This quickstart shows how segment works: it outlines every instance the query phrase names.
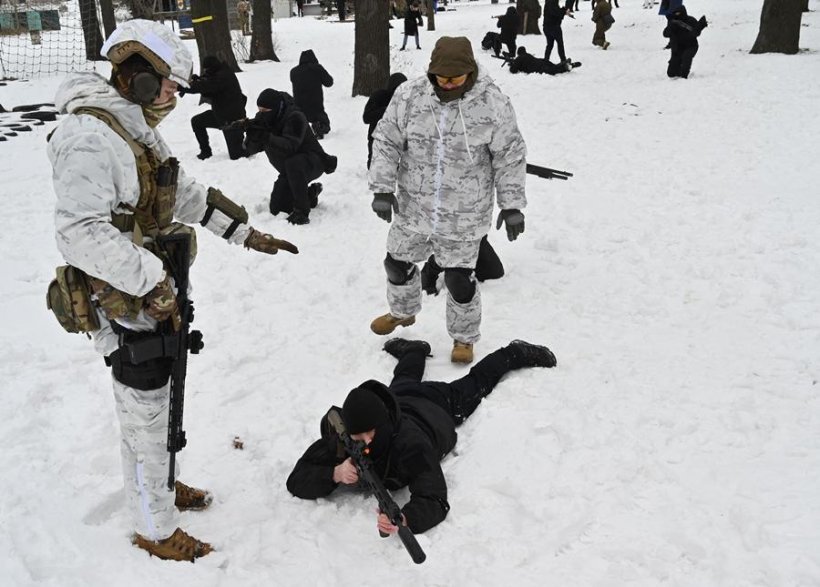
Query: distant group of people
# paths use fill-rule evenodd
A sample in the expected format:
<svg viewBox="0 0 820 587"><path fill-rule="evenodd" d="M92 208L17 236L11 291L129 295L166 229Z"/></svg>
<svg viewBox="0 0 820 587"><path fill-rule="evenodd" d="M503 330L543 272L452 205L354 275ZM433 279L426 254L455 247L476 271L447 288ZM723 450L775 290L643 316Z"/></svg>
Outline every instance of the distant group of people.
<svg viewBox="0 0 820 587"><path fill-rule="evenodd" d="M322 190L322 183L311 183L325 173L332 173L336 166L336 158L325 153L319 142L331 129L329 118L324 108L323 88L333 86L333 78L319 62L312 50L306 50L301 53L299 64L290 71L293 95L271 89L264 90L257 100L258 113L250 120L246 119L246 97L242 92L236 75L228 65L212 55L203 58L201 75L193 75L188 87L179 87L179 95L200 94L202 103L211 104L211 109L196 115L191 120L191 125L200 148L199 159L208 159L213 155L207 132L208 128L221 130L225 139L230 159L234 160L264 151L272 165L279 173L271 193L269 207L271 214L286 213L289 223L301 225L309 223L309 213L318 203L318 197Z"/></svg>
<svg viewBox="0 0 820 587"><path fill-rule="evenodd" d="M567 16L574 18L574 11L579 9L579 0L566 0L562 6L560 0L545 0L543 12L543 31L546 38L546 46L543 60L539 59L526 51L523 47L517 48L517 36L523 24L515 7L509 7L505 14L497 17L497 28L501 29L500 34L492 31L486 33L481 44L485 50L492 50L496 56L504 59L509 64L511 73L545 73L553 75L570 71L581 64L566 57L562 27L563 19ZM698 37L708 24L704 16L697 20L688 15L682 0L661 0L659 14L666 16L668 22L662 34L670 40L667 47L671 52L667 73L670 78L688 77L693 59L698 50ZM605 35L615 21L610 0L591 0L592 20L596 25L591 43L606 51L611 45ZM560 61L556 65L550 61L553 48L557 48ZM645 0L644 8L652 7L655 0ZM502 56L502 45L506 46L507 50ZM617 0L611 0L617 8Z"/></svg>

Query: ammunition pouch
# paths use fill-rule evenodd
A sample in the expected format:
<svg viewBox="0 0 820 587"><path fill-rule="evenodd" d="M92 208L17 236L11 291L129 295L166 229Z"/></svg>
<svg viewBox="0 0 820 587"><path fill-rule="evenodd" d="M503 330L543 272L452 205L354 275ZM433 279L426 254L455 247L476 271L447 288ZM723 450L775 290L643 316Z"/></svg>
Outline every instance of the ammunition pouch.
<svg viewBox="0 0 820 587"><path fill-rule="evenodd" d="M167 236L180 233L190 235L190 264L192 265L196 257L197 249L196 231L193 227L173 221L170 225L158 231L157 237ZM169 273L173 273L168 266L167 260L169 255L173 256L173 251L165 251L154 241L145 242L143 246L162 260L166 267ZM165 246L173 247L173 245L167 245Z"/></svg>
<svg viewBox="0 0 820 587"><path fill-rule="evenodd" d="M95 331L100 328L99 322L94 305L91 300L90 293L89 278L84 272L70 265L64 265L56 268L56 278L49 284L47 292L47 306L54 314L63 329L70 333L86 333Z"/></svg>
<svg viewBox="0 0 820 587"><path fill-rule="evenodd" d="M143 298L138 296L131 295L116 289L107 282L94 277L89 277L89 281L96 303L110 322L122 318L135 319L141 310L143 303Z"/></svg>
<svg viewBox="0 0 820 587"><path fill-rule="evenodd" d="M232 222L222 237L227 240L233 235L239 225L248 222L248 214L244 207L237 204L227 197L218 189L209 186L206 200L207 208L204 216L200 223L203 227L206 226L214 211L217 210L226 215Z"/></svg>
<svg viewBox="0 0 820 587"><path fill-rule="evenodd" d="M114 379L123 384L136 389L146 391L160 388L167 384L171 373L173 359L167 358L152 359L138 364L132 363L121 347L105 358L106 365L111 366Z"/></svg>

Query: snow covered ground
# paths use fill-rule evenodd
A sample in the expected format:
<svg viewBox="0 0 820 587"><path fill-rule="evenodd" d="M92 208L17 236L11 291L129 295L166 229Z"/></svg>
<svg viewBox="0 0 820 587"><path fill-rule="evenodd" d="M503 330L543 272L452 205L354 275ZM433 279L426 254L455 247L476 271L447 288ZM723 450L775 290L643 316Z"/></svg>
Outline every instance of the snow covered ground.
<svg viewBox="0 0 820 587"><path fill-rule="evenodd" d="M621 0L606 53L592 46L589 3L563 26L568 54L584 66L566 76L513 76L478 45L506 4L454 2L457 11L436 14L437 32L421 31L422 51L400 52L401 23L390 32L393 70L421 76L438 35L468 35L480 61L513 100L532 162L574 172L567 183L528 177L527 233L513 244L493 230L491 240L505 262L507 277L483 285L484 321L479 357L517 337L549 345L560 360L558 369L517 372L505 379L461 430L457 450L444 461L452 510L444 523L418 538L429 559L414 566L397 539L381 540L375 531L374 500L353 494L312 503L290 497L283 482L296 460L318 433L318 418L364 378L389 379L394 362L367 324L386 309L382 264L387 226L371 212L365 172L366 128L360 118L366 98L351 98L354 24L338 25L309 18L280 20L273 25L280 62L245 65L239 77L252 107L260 90L268 86L290 91L289 72L303 49L312 48L337 81L324 95L333 129L323 145L340 160L307 227L294 227L266 212L274 172L263 156L231 163L221 137L212 135L215 157L200 163L188 120L202 108L188 95L161 128L188 172L247 206L256 226L298 244L301 254L267 257L230 246L203 232L193 275L198 327L205 332L206 349L189 363L185 421L189 444L181 455L182 480L214 490L216 501L208 511L183 515L183 527L219 550L194 564L159 562L131 545L122 499L117 427L108 372L85 338L64 334L45 307L45 288L60 260L53 238L53 199L43 126L0 145L0 181L3 207L0 354L0 585L128 585L675 586L818 586L820 581L820 264L818 184L820 1L803 18L800 55L748 55L757 33L761 0L687 1L691 14L709 18L690 80L667 80L662 18L636 0ZM449 381L466 371L450 363L442 297L428 298L415 326L399 334L432 342L427 377ZM0 104L51 101L59 77L0 86ZM518 38L534 54L543 51L544 37ZM235 434L245 441L243 452L231 447Z"/></svg>

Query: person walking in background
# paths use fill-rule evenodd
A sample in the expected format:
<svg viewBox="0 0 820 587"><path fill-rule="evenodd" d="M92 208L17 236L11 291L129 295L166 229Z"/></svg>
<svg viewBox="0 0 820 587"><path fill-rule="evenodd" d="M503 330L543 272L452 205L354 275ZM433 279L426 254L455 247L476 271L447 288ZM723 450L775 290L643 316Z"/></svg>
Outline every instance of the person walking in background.
<svg viewBox="0 0 820 587"><path fill-rule="evenodd" d="M708 24L704 15L698 20L688 15L685 7L681 5L668 18L667 26L663 32L663 36L670 38L671 53L667 73L668 77L673 78L677 77L688 78L690 72L693 59L699 48L698 37Z"/></svg>
<svg viewBox="0 0 820 587"><path fill-rule="evenodd" d="M543 27L547 42L544 59L549 63L553 46L557 44L560 61L561 65L567 64L567 60L564 46L562 28L562 22L568 11L566 7L562 8L559 4L559 0L545 0Z"/></svg>
<svg viewBox="0 0 820 587"><path fill-rule="evenodd" d="M248 0L239 0L236 5L237 14L239 21L241 30L243 35L250 35L250 15L251 5Z"/></svg>
<svg viewBox="0 0 820 587"><path fill-rule="evenodd" d="M203 60L202 76L193 76L188 88L181 87L178 94L201 94L202 102L211 104L211 109L196 115L191 119L191 126L199 145L200 151L197 157L202 160L208 159L212 154L207 132L208 128L221 129L226 142L230 159L234 160L247 156L242 145L244 135L241 128L224 128L232 122L245 118L245 109L247 98L242 92L238 79L230 67L214 56L206 56Z"/></svg>
<svg viewBox="0 0 820 587"><path fill-rule="evenodd" d="M303 17L304 15L303 10L304 4L304 0L296 0L297 10L297 16L299 17Z"/></svg>
<svg viewBox="0 0 820 587"><path fill-rule="evenodd" d="M336 0L336 5L338 12L339 17L339 21L346 21L346 0Z"/></svg>
<svg viewBox="0 0 820 587"><path fill-rule="evenodd" d="M477 65L467 37L440 37L433 50L427 76L401 84L374 133L373 152L368 184L374 195L371 207L380 218L392 223L387 236L385 266L389 312L372 320L371 331L382 336L414 323L422 303L421 281L417 265L433 255L445 274L447 331L453 341L451 360L459 364L473 361L473 345L480 339L481 297L474 275L481 239L490 230L495 199L501 209L496 227L505 224L508 240L515 240L524 230L526 146L519 130L511 101Z"/></svg>
<svg viewBox="0 0 820 587"><path fill-rule="evenodd" d="M419 32L418 27L423 25L423 21L419 5L419 0L412 0L407 9L404 20L404 38L400 50L405 50L408 37L412 35L415 39L417 49L421 49L419 39Z"/></svg>
<svg viewBox="0 0 820 587"><path fill-rule="evenodd" d="M301 53L299 65L293 68L290 72L294 101L297 107L301 109L311 126L314 133L318 139L322 139L331 129L329 119L324 108L324 102L323 87L332 87L334 80L327 71L318 61L313 51L309 49Z"/></svg>
<svg viewBox="0 0 820 587"><path fill-rule="evenodd" d="M386 88L377 90L373 92L366 103L363 115L363 122L369 125L367 134L368 142L368 150L367 167L369 170L371 163L372 155L373 133L378 123L382 118L397 88L408 79L404 74L398 72L391 75Z"/></svg>
<svg viewBox="0 0 820 587"><path fill-rule="evenodd" d="M501 40L507 47L508 54L512 59L516 54L516 40L520 24L518 14L516 8L512 6L507 9L505 14L498 18L497 27L501 29L500 36Z"/></svg>
<svg viewBox="0 0 820 587"><path fill-rule="evenodd" d="M596 29L592 40L592 44L600 47L605 50L611 45L606 39L605 33L611 26L614 22L614 18L612 15L612 8L608 0L598 0L593 12L592 20L596 25Z"/></svg>

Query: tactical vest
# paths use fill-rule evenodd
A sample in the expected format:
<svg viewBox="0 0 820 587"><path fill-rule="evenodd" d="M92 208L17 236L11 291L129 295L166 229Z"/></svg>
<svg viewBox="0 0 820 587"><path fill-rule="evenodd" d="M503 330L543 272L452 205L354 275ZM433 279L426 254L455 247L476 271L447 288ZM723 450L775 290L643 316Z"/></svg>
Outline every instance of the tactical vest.
<svg viewBox="0 0 820 587"><path fill-rule="evenodd" d="M133 244L146 248L160 258L168 270L167 257L155 243L157 236L183 231L191 234L191 263L196 256L196 235L193 228L173 221L179 167L177 159L172 157L161 162L155 152L149 147L135 140L116 119L113 115L99 108L83 107L72 112L77 115L86 114L101 120L128 144L135 156L140 193L136 206L122 205L130 214L113 212L111 223L122 232L131 232ZM63 328L69 332L90 332L100 327L92 321L76 319L76 311L73 315L67 311L78 306L76 302L82 284L86 281L95 299L91 303L100 307L109 320L120 318L135 319L143 305L143 297L131 295L116 289L103 280L87 275L81 280L78 275L81 271L75 268L68 273L62 265L57 272L57 277L49 286L48 307L54 312ZM72 282L66 282L66 276L75 276ZM74 292L73 304L69 292Z"/></svg>

